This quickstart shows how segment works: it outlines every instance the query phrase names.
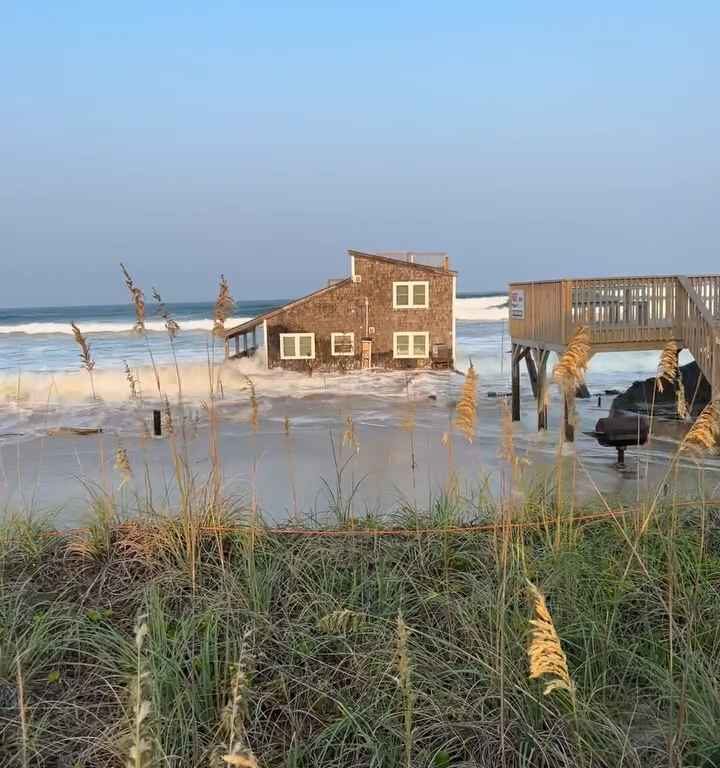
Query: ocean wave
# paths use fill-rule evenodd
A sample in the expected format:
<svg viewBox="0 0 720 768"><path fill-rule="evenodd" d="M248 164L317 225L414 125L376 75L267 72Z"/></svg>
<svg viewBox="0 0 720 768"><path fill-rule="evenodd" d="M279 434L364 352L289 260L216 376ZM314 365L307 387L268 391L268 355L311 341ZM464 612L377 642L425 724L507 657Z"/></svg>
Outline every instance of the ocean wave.
<svg viewBox="0 0 720 768"><path fill-rule="evenodd" d="M47 322L0 325L0 334L49 335L72 335L73 331L69 323ZM83 334L127 334L133 331L134 325L131 321L119 322L91 322L77 322ZM212 331L214 321L208 318L180 321L181 331ZM166 329L163 321L148 321L145 328L151 332L165 333ZM237 318L229 318L226 322L226 327L231 327L251 319L247 316Z"/></svg>
<svg viewBox="0 0 720 768"><path fill-rule="evenodd" d="M500 295L490 297L474 298L459 298L456 302L456 318L460 321L493 322L508 320L507 296ZM0 325L0 335L72 335L72 330L69 322L35 322ZM131 320L119 321L89 321L85 322L79 321L78 325L85 335L108 334L127 334L132 332L134 325ZM201 318L179 321L182 331L211 331L213 327L213 318ZM146 323L147 330L151 332L164 333L166 329L162 320L153 320ZM235 317L226 320L226 326L231 327L251 319L251 317Z"/></svg>
<svg viewBox="0 0 720 768"><path fill-rule="evenodd" d="M489 322L498 322L507 320L508 316L507 295L498 295L498 296L471 298L460 298L456 300L456 319L462 321Z"/></svg>

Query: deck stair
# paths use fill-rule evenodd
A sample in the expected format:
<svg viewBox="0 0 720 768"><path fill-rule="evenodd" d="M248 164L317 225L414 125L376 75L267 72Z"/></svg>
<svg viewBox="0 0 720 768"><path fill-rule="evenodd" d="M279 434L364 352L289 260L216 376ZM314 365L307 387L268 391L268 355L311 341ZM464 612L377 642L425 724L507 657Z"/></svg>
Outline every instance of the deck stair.
<svg viewBox="0 0 720 768"><path fill-rule="evenodd" d="M525 358L538 403L538 429L547 427L547 414L544 406L547 377L546 369L549 352L562 353L579 326L587 327L591 336L593 354L605 351L661 350L670 340L691 353L712 388L712 398L720 397L720 275L675 276L583 279L517 283L510 284L510 331L512 346L513 419L520 419L519 380L519 363ZM571 429L566 429L567 436L571 437Z"/></svg>

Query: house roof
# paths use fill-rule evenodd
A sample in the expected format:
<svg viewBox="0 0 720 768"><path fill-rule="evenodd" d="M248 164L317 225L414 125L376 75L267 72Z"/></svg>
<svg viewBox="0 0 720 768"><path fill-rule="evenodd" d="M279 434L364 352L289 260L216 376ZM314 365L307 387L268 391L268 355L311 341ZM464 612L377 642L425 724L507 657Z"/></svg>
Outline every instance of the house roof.
<svg viewBox="0 0 720 768"><path fill-rule="evenodd" d="M379 261L392 264L409 266L418 269L438 274L451 275L456 275L458 271L446 269L441 266L435 266L414 261L410 261L408 257L402 258L396 258L388 254L379 254L364 252L356 250L348 250L348 255L353 256L360 257ZM421 256L424 254L416 254Z"/></svg>
<svg viewBox="0 0 720 768"><path fill-rule="evenodd" d="M299 298L279 307L272 309L241 324L233 327L225 331L225 338L229 338L234 336L251 330L262 324L266 320L281 312L339 288L352 282L352 278L344 278L344 279Z"/></svg>
<svg viewBox="0 0 720 768"><path fill-rule="evenodd" d="M352 278L345 278L290 302L282 306L272 309L241 324L226 330L224 335L226 339L250 331L262 324L268 319L281 312L315 298L352 282ZM455 275L455 271L411 261L406 258L394 258L388 255L368 253L355 250L348 250L348 254L352 257L360 257L398 265L410 266L416 269L436 274Z"/></svg>

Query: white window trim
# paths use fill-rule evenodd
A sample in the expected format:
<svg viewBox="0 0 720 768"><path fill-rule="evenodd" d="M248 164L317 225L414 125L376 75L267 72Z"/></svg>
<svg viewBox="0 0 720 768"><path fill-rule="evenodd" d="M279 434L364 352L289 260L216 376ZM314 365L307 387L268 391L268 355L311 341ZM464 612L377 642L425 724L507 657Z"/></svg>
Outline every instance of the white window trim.
<svg viewBox="0 0 720 768"><path fill-rule="evenodd" d="M395 281L393 284L393 309L429 309L429 293L430 285L429 281ZM425 304L413 304L413 287L416 285L425 285ZM397 286L408 286L408 297L409 303L406 305L397 305Z"/></svg>
<svg viewBox="0 0 720 768"><path fill-rule="evenodd" d="M315 359L315 333L280 333L280 359L285 360L306 360ZM283 340L287 337L293 337L296 341L296 351L300 349L299 341L300 337L310 337L311 341L311 356L299 355L300 354L289 356L284 354L284 347Z"/></svg>
<svg viewBox="0 0 720 768"><path fill-rule="evenodd" d="M332 356L355 356L355 339L354 332L333 332L331 335L331 352ZM343 337L345 336L350 336L351 340L352 350L349 352L335 352L335 345L336 337Z"/></svg>
<svg viewBox="0 0 720 768"><path fill-rule="evenodd" d="M429 332L423 331L398 331L393 333L393 357L396 359L425 359L429 358L430 347ZM400 355L397 351L397 336L410 336L409 350L407 355ZM425 355L414 355L414 340L412 337L420 335L425 336Z"/></svg>

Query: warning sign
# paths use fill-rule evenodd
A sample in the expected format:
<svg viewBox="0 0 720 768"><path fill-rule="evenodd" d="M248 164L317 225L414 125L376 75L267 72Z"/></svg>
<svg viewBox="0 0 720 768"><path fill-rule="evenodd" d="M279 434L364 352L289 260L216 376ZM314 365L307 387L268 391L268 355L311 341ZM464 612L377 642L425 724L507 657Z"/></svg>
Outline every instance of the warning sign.
<svg viewBox="0 0 720 768"><path fill-rule="evenodd" d="M525 292L521 289L516 289L511 291L510 298L510 315L511 319L518 319L522 320L525 319Z"/></svg>

